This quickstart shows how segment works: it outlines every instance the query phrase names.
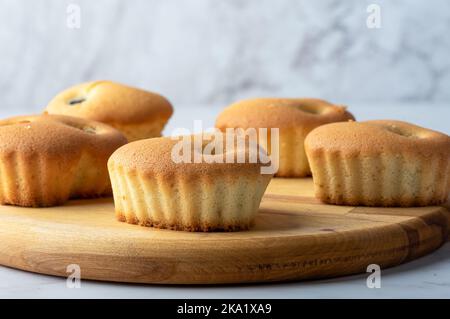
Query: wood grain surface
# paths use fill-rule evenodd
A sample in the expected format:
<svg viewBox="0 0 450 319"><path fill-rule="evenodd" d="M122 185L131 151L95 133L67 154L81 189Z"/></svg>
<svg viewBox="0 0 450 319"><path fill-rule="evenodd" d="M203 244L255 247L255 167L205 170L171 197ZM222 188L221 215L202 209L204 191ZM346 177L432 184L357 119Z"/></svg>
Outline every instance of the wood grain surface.
<svg viewBox="0 0 450 319"><path fill-rule="evenodd" d="M194 233L155 229L121 223L115 220L112 199L82 200L69 202L66 206L37 209L0 206L0 264L29 271L67 277L67 266L74 263L80 266L82 279L91 279L124 282L170 284L204 284L262 282L323 278L365 272L368 264L379 264L383 269L420 257L438 248L447 239L450 220L450 212L443 207L403 208L373 208L324 205L314 198L311 179L277 179L272 181L263 199L255 227L248 231L232 233Z"/></svg>

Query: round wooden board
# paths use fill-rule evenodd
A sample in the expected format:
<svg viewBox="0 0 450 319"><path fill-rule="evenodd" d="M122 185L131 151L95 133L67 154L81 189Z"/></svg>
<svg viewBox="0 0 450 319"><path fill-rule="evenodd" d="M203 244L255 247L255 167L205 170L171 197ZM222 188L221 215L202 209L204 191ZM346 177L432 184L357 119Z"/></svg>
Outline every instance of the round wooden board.
<svg viewBox="0 0 450 319"><path fill-rule="evenodd" d="M447 238L450 219L450 212L443 207L407 208L374 208L323 205L314 198L311 179L273 179L262 202L255 227L249 231L230 233L194 233L155 229L121 223L115 220L112 199L72 201L61 207L35 209L6 206L0 207L0 264L29 271L67 277L67 266L74 263L80 266L82 279L91 279L124 282L170 284L205 284L259 282L321 278L365 272L369 264L378 264L383 268L392 266L417 258L438 248Z"/></svg>

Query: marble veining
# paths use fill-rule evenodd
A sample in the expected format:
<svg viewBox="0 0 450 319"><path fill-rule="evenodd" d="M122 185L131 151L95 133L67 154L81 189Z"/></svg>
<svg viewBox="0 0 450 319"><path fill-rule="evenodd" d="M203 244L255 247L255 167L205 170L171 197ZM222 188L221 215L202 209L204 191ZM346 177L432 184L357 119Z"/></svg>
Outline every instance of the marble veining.
<svg viewBox="0 0 450 319"><path fill-rule="evenodd" d="M185 1L175 0L71 0L62 1L54 0L0 0L0 77L1 109L9 113L38 112L57 92L74 83L94 79L112 79L160 92L168 96L176 105L197 104L226 104L240 98L255 96L318 96L340 103L355 101L383 103L410 102L444 103L450 101L450 2L445 0L348 1L326 0L228 0L220 1L198 0ZM366 26L367 6L372 3L379 4L381 9L381 29L370 29ZM68 4L78 4L81 10L81 29L71 29L66 26Z"/></svg>

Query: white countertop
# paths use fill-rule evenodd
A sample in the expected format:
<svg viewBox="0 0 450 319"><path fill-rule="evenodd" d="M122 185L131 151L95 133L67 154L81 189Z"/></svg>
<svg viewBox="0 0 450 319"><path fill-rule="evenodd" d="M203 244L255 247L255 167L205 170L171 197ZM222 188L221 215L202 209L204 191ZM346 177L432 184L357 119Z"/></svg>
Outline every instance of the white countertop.
<svg viewBox="0 0 450 319"><path fill-rule="evenodd" d="M210 286L172 286L123 284L88 281L82 281L81 288L66 288L66 279L20 271L0 266L0 298L186 298L334 298L450 298L450 242L447 242L444 246L427 256L393 268L381 270L381 288L368 288L366 284L367 274L317 281L248 285ZM446 105L410 104L381 106L356 104L350 109L359 120L390 118L408 121L450 134L450 106ZM175 127L193 128L192 120L204 119L204 129L213 126L215 116L220 108L216 107L182 107L176 109L174 116L165 131L168 135ZM0 111L2 117L14 115Z"/></svg>

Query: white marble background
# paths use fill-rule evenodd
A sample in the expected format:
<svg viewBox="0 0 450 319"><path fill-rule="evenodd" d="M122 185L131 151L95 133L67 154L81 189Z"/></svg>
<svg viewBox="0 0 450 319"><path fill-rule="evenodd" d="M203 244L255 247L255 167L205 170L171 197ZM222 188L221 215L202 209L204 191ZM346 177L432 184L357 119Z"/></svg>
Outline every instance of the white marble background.
<svg viewBox="0 0 450 319"><path fill-rule="evenodd" d="M384 0L372 1L350 0L246 0L150 0L72 0L0 0L0 110L4 113L38 112L55 93L72 84L93 79L112 79L163 93L176 105L224 105L237 99L253 96L311 96L322 97L338 103L360 102L383 105L387 103L448 103L450 99L450 0ZM381 29L370 29L366 27L367 6L374 2L381 6ZM68 29L66 8L71 3L79 4L81 11L81 29Z"/></svg>

